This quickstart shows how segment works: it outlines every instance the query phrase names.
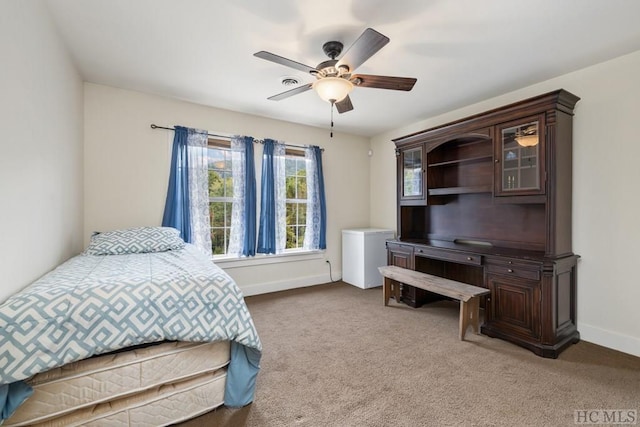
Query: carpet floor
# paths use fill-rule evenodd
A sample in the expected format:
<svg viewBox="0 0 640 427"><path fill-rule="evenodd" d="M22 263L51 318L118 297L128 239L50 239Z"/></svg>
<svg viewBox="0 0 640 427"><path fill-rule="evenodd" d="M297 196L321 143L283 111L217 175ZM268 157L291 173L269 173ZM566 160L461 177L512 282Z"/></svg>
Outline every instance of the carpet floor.
<svg viewBox="0 0 640 427"><path fill-rule="evenodd" d="M574 426L576 410L640 410L640 358L581 341L565 350L556 360L538 357L531 352L508 342L468 332L464 342L458 339L458 302L441 301L416 309L391 301L388 307L383 307L381 287L364 290L341 282L301 289L248 297L247 302L264 347L254 404L233 411L223 407L182 424L186 426L431 426Z"/></svg>

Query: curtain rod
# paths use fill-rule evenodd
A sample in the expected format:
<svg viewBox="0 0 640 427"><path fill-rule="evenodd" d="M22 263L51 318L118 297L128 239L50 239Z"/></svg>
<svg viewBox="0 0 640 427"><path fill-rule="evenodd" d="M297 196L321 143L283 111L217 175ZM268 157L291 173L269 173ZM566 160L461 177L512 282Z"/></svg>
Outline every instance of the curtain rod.
<svg viewBox="0 0 640 427"><path fill-rule="evenodd" d="M226 135L212 134L208 132L199 132L207 135L208 136L229 140L233 137ZM175 127L169 127L159 126L155 124L151 124L150 127L153 129L163 129L168 130L175 131ZM283 144L287 147L298 148L307 148L301 145L287 144ZM254 139L254 143L264 144L264 140L258 139ZM324 148L321 148L321 151L324 152Z"/></svg>
<svg viewBox="0 0 640 427"><path fill-rule="evenodd" d="M196 132L199 133L205 134L208 136L230 140L232 136L224 135L212 134L208 132ZM163 129L168 130L175 131L175 127L168 127L160 126L153 124L149 126L153 129Z"/></svg>

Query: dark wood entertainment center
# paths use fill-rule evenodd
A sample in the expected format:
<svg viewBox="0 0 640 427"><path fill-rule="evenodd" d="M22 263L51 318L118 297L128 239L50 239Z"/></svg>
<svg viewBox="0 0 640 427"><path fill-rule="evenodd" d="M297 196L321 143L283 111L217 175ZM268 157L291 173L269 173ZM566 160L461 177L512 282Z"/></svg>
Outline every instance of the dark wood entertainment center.
<svg viewBox="0 0 640 427"><path fill-rule="evenodd" d="M571 250L572 151L572 115L578 97L564 90L558 90L464 119L395 139L398 169L397 192L398 240L387 241L388 264L410 269L489 289L491 294L483 298L484 321L480 331L488 336L501 338L522 346L541 356L554 358L569 345L580 340L576 325L576 266L578 257ZM414 308L441 297L417 288L402 284L401 301Z"/></svg>

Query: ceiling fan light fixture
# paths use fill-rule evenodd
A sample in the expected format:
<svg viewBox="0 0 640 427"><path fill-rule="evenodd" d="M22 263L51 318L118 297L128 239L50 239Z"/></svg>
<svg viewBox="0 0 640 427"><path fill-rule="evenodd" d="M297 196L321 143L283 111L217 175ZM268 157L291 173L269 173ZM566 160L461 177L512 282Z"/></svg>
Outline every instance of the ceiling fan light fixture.
<svg viewBox="0 0 640 427"><path fill-rule="evenodd" d="M321 98L326 101L332 103L338 102L344 99L353 89L353 85L350 81L343 78L335 77L325 77L314 82L313 87Z"/></svg>

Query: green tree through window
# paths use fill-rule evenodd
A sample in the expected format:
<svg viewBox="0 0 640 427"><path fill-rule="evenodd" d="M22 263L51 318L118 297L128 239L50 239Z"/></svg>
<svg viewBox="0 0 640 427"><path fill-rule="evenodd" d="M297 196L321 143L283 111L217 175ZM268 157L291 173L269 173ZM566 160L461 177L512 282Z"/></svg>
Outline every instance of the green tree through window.
<svg viewBox="0 0 640 427"><path fill-rule="evenodd" d="M233 186L231 153L230 149L216 146L209 145L208 152L209 197L212 249L214 255L226 254L230 235L232 206L233 198Z"/></svg>
<svg viewBox="0 0 640 427"><path fill-rule="evenodd" d="M286 244L285 249L302 248L304 243L304 237L306 225L307 198L306 159L299 155L287 155L285 161L286 197Z"/></svg>

